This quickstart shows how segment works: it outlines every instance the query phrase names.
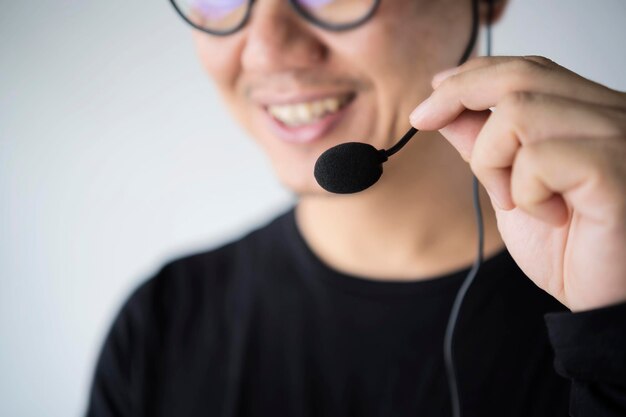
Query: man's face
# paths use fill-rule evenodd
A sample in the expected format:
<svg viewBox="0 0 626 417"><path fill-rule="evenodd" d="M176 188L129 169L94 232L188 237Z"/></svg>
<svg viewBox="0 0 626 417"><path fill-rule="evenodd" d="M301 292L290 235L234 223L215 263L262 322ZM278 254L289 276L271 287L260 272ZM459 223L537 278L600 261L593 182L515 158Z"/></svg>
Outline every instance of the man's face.
<svg viewBox="0 0 626 417"><path fill-rule="evenodd" d="M300 195L323 192L314 180L313 169L316 160L323 151L339 143L350 141L366 142L378 148L388 148L409 128L408 115L431 91L430 80L437 71L456 65L468 41L471 27L471 0L382 0L374 16L362 25L343 32L331 32L308 23L291 8L287 0L256 0L249 22L240 31L225 37L218 37L195 31L194 36L201 61L235 116L266 151L279 178L284 185Z"/></svg>

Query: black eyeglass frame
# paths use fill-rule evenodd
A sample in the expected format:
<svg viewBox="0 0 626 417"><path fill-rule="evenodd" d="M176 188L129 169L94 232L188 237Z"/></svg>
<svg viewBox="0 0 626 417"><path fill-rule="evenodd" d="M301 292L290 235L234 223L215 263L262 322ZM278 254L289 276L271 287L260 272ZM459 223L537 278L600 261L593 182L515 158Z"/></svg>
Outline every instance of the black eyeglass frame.
<svg viewBox="0 0 626 417"><path fill-rule="evenodd" d="M351 29L361 25L370 19L375 13L381 1L382 0L373 0L373 4L367 14L356 21L344 24L333 24L319 20L306 11L296 0L288 0L291 6L296 12L299 15L312 24L327 30L334 31L343 31ZM217 36L226 36L236 32L242 28L249 20L253 4L257 0L246 0L247 4L246 12L240 23L232 28L224 31L211 30L194 23L189 19L176 3L176 0L169 0L172 5L180 17L190 25L196 29L209 34Z"/></svg>

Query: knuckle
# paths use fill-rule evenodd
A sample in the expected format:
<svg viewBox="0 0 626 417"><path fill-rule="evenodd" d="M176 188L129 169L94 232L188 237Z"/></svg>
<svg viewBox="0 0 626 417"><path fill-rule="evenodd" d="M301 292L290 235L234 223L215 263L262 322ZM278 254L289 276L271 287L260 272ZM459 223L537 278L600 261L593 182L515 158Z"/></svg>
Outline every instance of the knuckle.
<svg viewBox="0 0 626 417"><path fill-rule="evenodd" d="M555 62L550 59L543 56L535 55L532 55L528 56L524 56L523 59L524 59L531 62L532 63L537 64L543 67L550 68L557 66Z"/></svg>
<svg viewBox="0 0 626 417"><path fill-rule="evenodd" d="M623 136L622 140L626 140L626 108L608 107L600 108L597 111L602 118L608 127L611 134L620 136L619 135Z"/></svg>
<svg viewBox="0 0 626 417"><path fill-rule="evenodd" d="M498 112L504 113L505 116L513 121L521 120L527 112L528 107L538 100L537 94L535 93L524 91L514 91L505 95L501 101L497 106Z"/></svg>
<svg viewBox="0 0 626 417"><path fill-rule="evenodd" d="M483 56L479 56L477 57L473 57L471 58L460 66L460 68L466 69L478 67L489 61L491 57Z"/></svg>
<svg viewBox="0 0 626 417"><path fill-rule="evenodd" d="M622 190L622 195L626 181L626 164L623 163L626 161L626 142L624 138L612 137L605 140L606 145L606 150L600 154L603 156L597 164L599 170L607 171L604 175L613 180L616 187Z"/></svg>
<svg viewBox="0 0 626 417"><path fill-rule="evenodd" d="M612 114L610 115L616 122L619 128L622 132L622 133L626 134L626 101L624 107L613 107L611 108ZM626 100L626 95L624 97Z"/></svg>
<svg viewBox="0 0 626 417"><path fill-rule="evenodd" d="M450 75L440 83L440 84L434 91L434 93L440 93L440 91L445 91L445 90L453 88L453 87L456 83L456 79L457 75Z"/></svg>
<svg viewBox="0 0 626 417"><path fill-rule="evenodd" d="M449 89L452 90L456 89L459 85L460 76L464 73L460 73L462 74L453 74L444 79L439 86L435 91L440 90L445 90Z"/></svg>
<svg viewBox="0 0 626 417"><path fill-rule="evenodd" d="M529 87L536 78L540 72L544 71L547 67L531 59L522 56L521 58L515 59L505 64L506 68L503 67L503 72L505 69L507 76L506 85L511 90L523 90Z"/></svg>
<svg viewBox="0 0 626 417"><path fill-rule="evenodd" d="M623 226L623 219L626 219L626 195L623 190L626 190L626 165L622 162L626 160L626 142L621 138L612 137L599 141L592 142L596 148L588 153L595 156L590 171L590 175L593 186L601 190L607 195L615 196L612 200L612 208L611 212L615 214L613 217L620 220Z"/></svg>
<svg viewBox="0 0 626 417"><path fill-rule="evenodd" d="M512 68L518 72L523 74L527 74L531 72L536 70L540 65L534 60L523 57L511 62Z"/></svg>

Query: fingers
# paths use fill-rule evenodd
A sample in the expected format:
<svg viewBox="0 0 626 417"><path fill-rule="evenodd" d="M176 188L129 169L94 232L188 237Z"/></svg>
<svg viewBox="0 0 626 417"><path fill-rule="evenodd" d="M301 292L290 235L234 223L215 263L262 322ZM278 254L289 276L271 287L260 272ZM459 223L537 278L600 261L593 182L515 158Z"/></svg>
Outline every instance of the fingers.
<svg viewBox="0 0 626 417"><path fill-rule="evenodd" d="M619 136L626 131L626 120L616 108L594 105L565 98L538 94L518 93L507 97L491 115L474 141L465 137L460 153L467 153L462 157L470 162L473 172L489 192L499 207L503 209L512 209L515 205L510 191L511 169L520 148L536 142L558 139L572 140L578 138L598 138Z"/></svg>
<svg viewBox="0 0 626 417"><path fill-rule="evenodd" d="M559 66L551 61L540 57L488 57L471 61L434 79L435 90L428 99L419 105L411 115L411 124L421 130L438 130L455 120L465 110L482 111L494 107L506 96L515 92L532 92L553 95L608 106L623 106L624 94L595 83Z"/></svg>
<svg viewBox="0 0 626 417"><path fill-rule="evenodd" d="M465 111L458 116L455 120L439 131L457 150L465 161L469 163L472 150L476 139L479 133L491 115L491 111L477 112L469 111Z"/></svg>
<svg viewBox="0 0 626 417"><path fill-rule="evenodd" d="M612 194L614 204L606 203L610 210L623 203L623 199L613 197L623 195L626 184L626 95L590 81L542 57L486 57L470 61L458 67L439 74L433 79L434 92L411 115L411 124L421 130L439 130L471 166L472 170L487 190L494 204L505 210L520 207L534 216L554 224L562 224L569 216L568 206L585 194L589 201L610 201ZM595 212L588 214L598 221L608 218ZM587 204L591 211L598 211L600 206ZM602 194L607 187L613 191Z"/></svg>
<svg viewBox="0 0 626 417"><path fill-rule="evenodd" d="M519 59L525 59L536 62L538 64L547 66L552 65L558 65L546 58L539 56L526 56L522 57L512 56L497 56L491 57L483 56L481 57L477 57L470 60L459 66L448 69L437 74L433 78L432 82L433 88L436 88L442 81L450 76L471 70L482 68L492 65L499 65Z"/></svg>
<svg viewBox="0 0 626 417"><path fill-rule="evenodd" d="M621 195L626 188L626 172L623 161L626 156L623 138L555 140L538 142L522 147L516 156L512 171L511 186L512 198L516 206L533 216L556 225L563 225L569 217L568 205L576 207L579 214L587 220L602 224L613 218L623 218L626 212L622 199L614 197Z"/></svg>
<svg viewBox="0 0 626 417"><path fill-rule="evenodd" d="M569 209L561 194L556 193L547 183L553 184L558 182L563 190L569 190L580 183L585 177L585 173L578 164L576 172L568 171L571 167L567 166L576 159L567 154L555 155L559 148L563 148L562 143L556 142L544 142L526 147L517 154L517 160L512 171L511 190L513 205L519 207L527 213L546 222L557 226L565 223L569 216ZM558 156L557 163L547 160L551 156ZM572 146L566 147L566 152L571 151Z"/></svg>

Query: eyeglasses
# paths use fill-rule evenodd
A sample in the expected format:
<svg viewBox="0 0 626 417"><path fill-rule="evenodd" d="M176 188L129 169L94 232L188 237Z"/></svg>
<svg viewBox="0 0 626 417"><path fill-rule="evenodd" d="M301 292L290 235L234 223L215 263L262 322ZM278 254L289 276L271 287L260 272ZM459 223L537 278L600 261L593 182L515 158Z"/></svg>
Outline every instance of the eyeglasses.
<svg viewBox="0 0 626 417"><path fill-rule="evenodd" d="M213 35L223 36L231 34L242 28L250 17L252 6L255 0L170 0L179 15L188 23L197 29ZM367 21L375 12L380 0L289 0L290 5L298 14L311 23L328 30L340 31L353 28Z"/></svg>

